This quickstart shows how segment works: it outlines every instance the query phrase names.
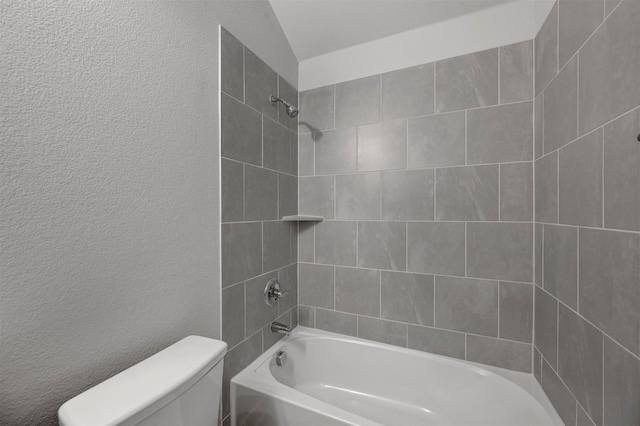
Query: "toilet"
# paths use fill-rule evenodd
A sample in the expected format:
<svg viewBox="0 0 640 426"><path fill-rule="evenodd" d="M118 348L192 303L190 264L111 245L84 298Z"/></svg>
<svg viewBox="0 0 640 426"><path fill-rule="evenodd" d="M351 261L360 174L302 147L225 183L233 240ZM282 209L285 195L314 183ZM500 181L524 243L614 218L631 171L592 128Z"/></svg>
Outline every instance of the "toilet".
<svg viewBox="0 0 640 426"><path fill-rule="evenodd" d="M62 404L58 412L60 426L154 425L165 426L217 425L222 391L223 360L227 347L226 342L198 336L189 336Z"/></svg>

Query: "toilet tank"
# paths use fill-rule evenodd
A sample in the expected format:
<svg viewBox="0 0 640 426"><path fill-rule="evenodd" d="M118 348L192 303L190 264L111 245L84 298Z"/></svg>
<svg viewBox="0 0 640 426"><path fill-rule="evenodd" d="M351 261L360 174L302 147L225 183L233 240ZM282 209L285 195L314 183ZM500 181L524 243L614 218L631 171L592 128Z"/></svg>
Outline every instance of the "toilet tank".
<svg viewBox="0 0 640 426"><path fill-rule="evenodd" d="M155 425L217 425L218 419L222 388L223 359L227 346L225 342L198 336L189 336L64 403L57 412L60 426Z"/></svg>

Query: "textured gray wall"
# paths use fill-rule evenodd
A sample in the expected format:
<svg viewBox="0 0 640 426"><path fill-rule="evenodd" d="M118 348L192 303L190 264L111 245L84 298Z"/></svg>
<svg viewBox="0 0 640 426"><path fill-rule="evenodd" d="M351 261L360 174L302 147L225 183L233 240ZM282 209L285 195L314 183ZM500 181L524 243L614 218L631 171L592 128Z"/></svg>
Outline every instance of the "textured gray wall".
<svg viewBox="0 0 640 426"><path fill-rule="evenodd" d="M234 2L50 2L0 2L0 40L3 58L0 62L1 111L0 115L2 188L0 234L1 247L0 424L55 424L57 407L67 399L190 333L220 337L220 301L218 91L218 23L225 23L289 81L297 81L297 62L266 0Z"/></svg>
<svg viewBox="0 0 640 426"><path fill-rule="evenodd" d="M297 223L281 221L282 216L297 214L297 181L298 149L297 120L288 117L283 106L279 104L275 107L268 102L269 95L278 96L297 106L298 100L297 90L229 32L223 29L221 40L221 111L222 271L222 338L229 344L224 373L223 416L229 422L229 383L231 378L283 336L270 331L269 324L276 319L295 328L297 322ZM278 278L283 289L291 293L272 307L264 302L264 285L272 278Z"/></svg>
<svg viewBox="0 0 640 426"><path fill-rule="evenodd" d="M299 225L299 324L522 371L532 371L533 284L533 45L530 41L301 92L299 213L324 215L325 222Z"/></svg>
<svg viewBox="0 0 640 426"><path fill-rule="evenodd" d="M536 224L535 359L534 372L566 425L640 425L640 144L636 139L640 131L640 31L637 23L640 18L640 2L636 0L610 1L559 1L553 9L536 39L536 153L535 170L536 192Z"/></svg>

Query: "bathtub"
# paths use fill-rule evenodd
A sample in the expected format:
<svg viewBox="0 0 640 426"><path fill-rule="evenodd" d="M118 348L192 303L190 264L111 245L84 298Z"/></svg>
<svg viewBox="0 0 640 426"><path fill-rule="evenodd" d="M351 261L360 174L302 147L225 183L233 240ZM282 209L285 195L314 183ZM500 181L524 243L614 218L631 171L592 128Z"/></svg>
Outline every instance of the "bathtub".
<svg viewBox="0 0 640 426"><path fill-rule="evenodd" d="M290 336L283 339L263 354L231 380L231 421L233 426L256 425L266 426L341 425L375 426L386 425L564 425L532 375L502 369L303 327L297 327ZM277 366L275 357L279 351L287 352L287 360L284 366Z"/></svg>

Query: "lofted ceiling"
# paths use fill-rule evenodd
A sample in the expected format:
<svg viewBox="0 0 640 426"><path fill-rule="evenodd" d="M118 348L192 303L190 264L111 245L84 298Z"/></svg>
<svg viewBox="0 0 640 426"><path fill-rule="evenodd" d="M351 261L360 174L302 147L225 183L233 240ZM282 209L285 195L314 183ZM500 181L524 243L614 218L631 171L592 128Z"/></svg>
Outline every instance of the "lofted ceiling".
<svg viewBox="0 0 640 426"><path fill-rule="evenodd" d="M301 61L331 52L456 18L507 3L514 0L269 0L297 58Z"/></svg>

